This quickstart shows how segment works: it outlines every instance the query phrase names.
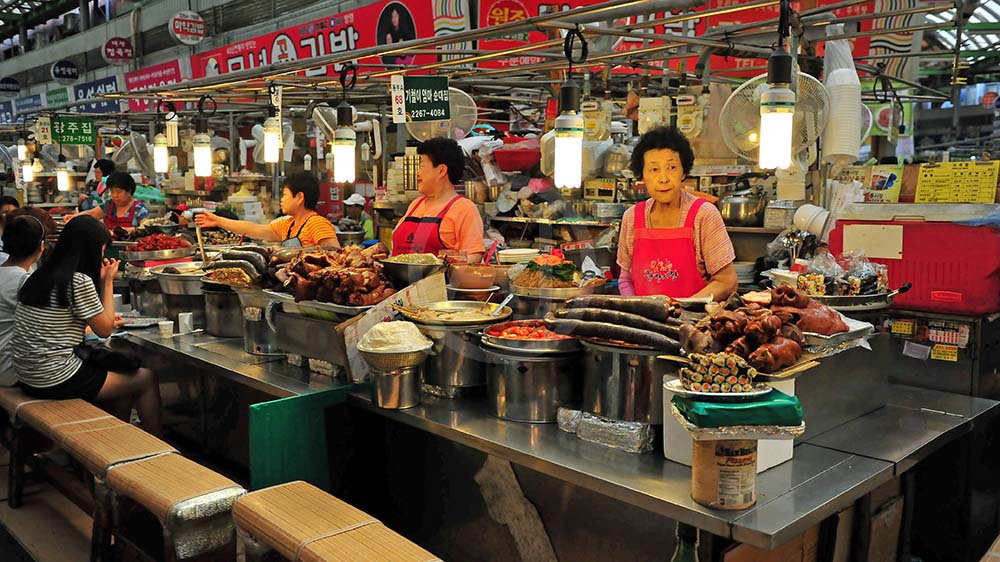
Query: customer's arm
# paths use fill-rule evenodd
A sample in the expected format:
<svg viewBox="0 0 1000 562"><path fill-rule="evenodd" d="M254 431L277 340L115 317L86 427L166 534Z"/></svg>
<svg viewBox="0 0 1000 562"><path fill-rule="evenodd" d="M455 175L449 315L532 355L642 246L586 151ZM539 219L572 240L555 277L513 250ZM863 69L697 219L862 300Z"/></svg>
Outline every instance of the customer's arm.
<svg viewBox="0 0 1000 562"><path fill-rule="evenodd" d="M203 228L219 227L234 233L248 236L259 240L272 241L281 241L280 236L274 232L270 226L266 224L259 224L248 221L235 220L221 217L209 212L196 214L195 220L198 225Z"/></svg>
<svg viewBox="0 0 1000 562"><path fill-rule="evenodd" d="M104 259L101 269L99 294L103 309L101 313L87 319L87 324L94 334L103 338L110 336L115 327L117 317L114 307L114 299L113 280L118 270L120 260Z"/></svg>

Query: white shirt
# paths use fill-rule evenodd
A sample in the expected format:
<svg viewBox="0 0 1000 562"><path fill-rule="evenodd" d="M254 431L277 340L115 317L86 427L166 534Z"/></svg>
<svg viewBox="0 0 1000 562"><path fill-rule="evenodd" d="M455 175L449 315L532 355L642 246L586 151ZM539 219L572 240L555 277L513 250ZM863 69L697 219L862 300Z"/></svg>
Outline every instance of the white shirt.
<svg viewBox="0 0 1000 562"><path fill-rule="evenodd" d="M20 267L12 266L10 267L0 267L0 386L12 386L17 380L14 370L11 350L9 344L14 328L14 322L18 291L29 273Z"/></svg>

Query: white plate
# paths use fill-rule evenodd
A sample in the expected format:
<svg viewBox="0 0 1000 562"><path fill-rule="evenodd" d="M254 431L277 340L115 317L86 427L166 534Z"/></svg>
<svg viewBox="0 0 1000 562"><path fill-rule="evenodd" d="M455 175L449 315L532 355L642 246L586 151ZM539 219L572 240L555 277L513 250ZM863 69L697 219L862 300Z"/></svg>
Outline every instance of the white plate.
<svg viewBox="0 0 1000 562"><path fill-rule="evenodd" d="M768 394L772 390L771 386L766 383L754 383L754 391L737 393L708 392L692 391L684 388L679 379L674 379L666 383L666 389L680 396L708 402L735 402L748 400Z"/></svg>

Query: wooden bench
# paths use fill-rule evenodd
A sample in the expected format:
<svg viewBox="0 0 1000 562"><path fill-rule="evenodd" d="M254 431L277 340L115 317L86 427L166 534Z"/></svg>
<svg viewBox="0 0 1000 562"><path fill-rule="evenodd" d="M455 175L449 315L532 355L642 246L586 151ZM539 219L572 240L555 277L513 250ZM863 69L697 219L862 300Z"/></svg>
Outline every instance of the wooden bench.
<svg viewBox="0 0 1000 562"><path fill-rule="evenodd" d="M244 544L247 562L262 562L272 549L288 560L301 562L441 562L438 558L389 529L372 517L316 487L305 482L297 481L250 493L238 499L233 509L233 517Z"/></svg>

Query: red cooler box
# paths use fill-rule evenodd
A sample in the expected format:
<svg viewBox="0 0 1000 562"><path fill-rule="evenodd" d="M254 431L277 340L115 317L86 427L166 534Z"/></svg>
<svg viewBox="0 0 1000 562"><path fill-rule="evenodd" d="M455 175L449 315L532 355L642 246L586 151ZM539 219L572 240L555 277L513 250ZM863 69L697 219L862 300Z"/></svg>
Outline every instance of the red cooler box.
<svg viewBox="0 0 1000 562"><path fill-rule="evenodd" d="M871 261L888 265L890 288L896 288L910 281L913 287L907 292L894 298L893 306L898 308L967 315L980 315L1000 311L1000 231L989 227L973 227L944 222L917 222L901 221L886 222L841 220L829 235L830 251L839 256L844 248L845 234L850 246L864 248ZM900 255L898 259L886 257L893 254Z"/></svg>

